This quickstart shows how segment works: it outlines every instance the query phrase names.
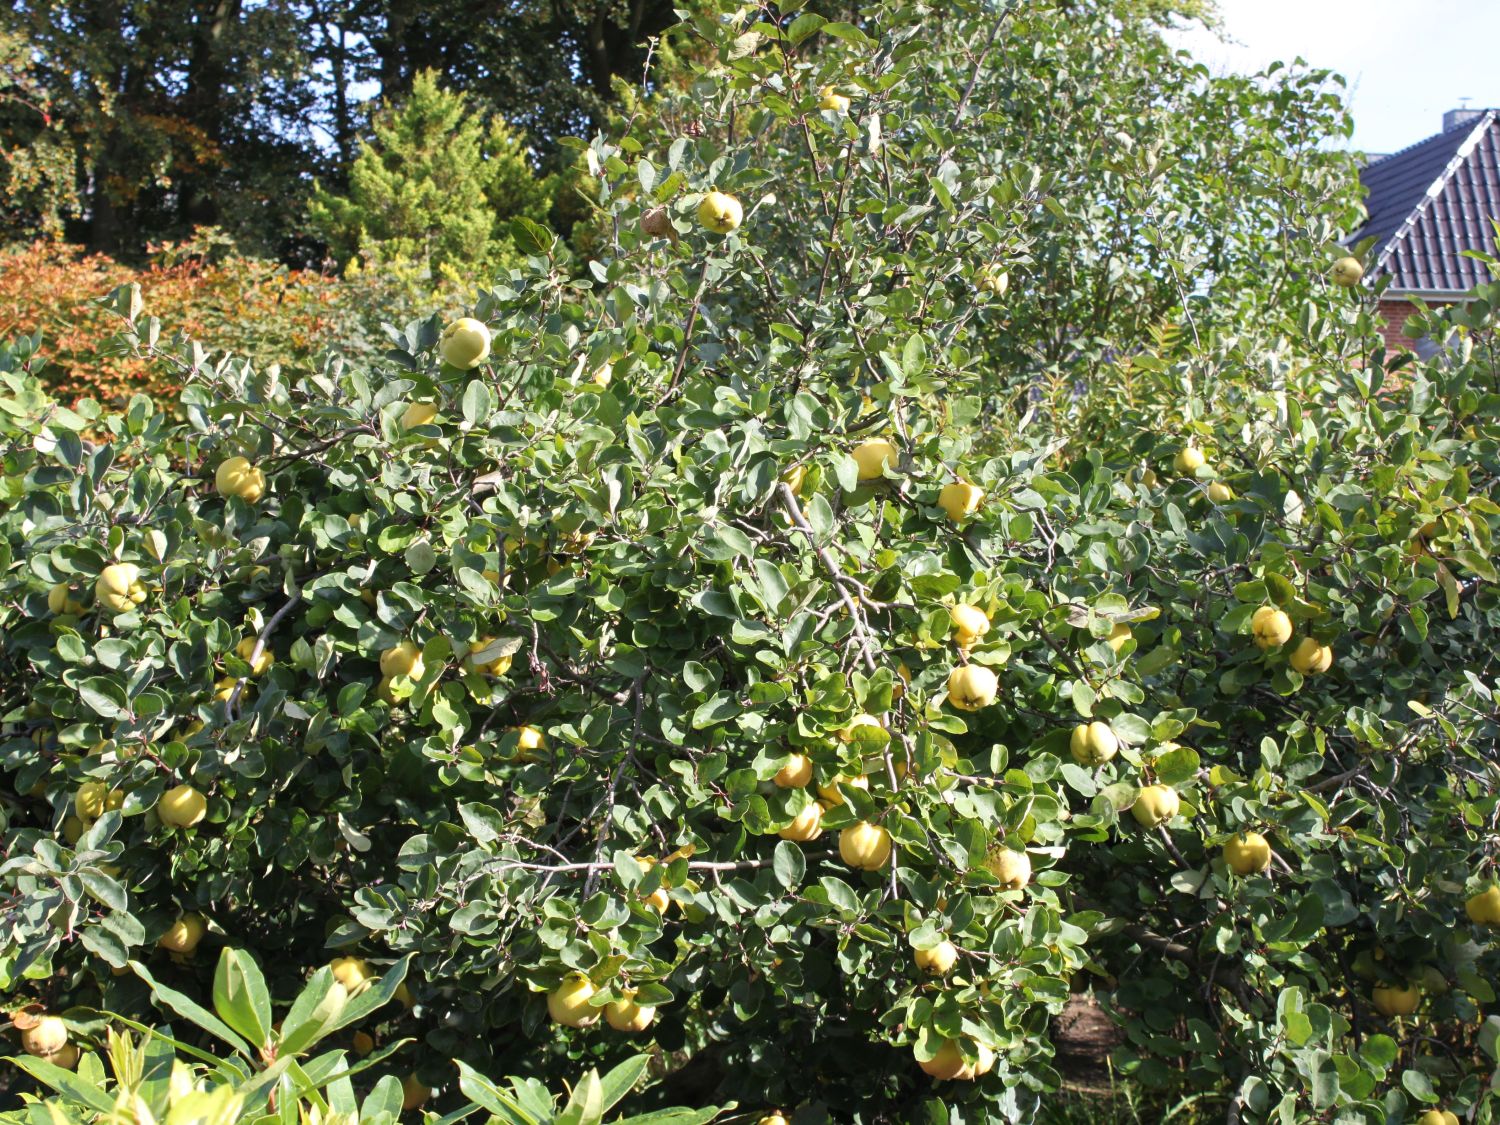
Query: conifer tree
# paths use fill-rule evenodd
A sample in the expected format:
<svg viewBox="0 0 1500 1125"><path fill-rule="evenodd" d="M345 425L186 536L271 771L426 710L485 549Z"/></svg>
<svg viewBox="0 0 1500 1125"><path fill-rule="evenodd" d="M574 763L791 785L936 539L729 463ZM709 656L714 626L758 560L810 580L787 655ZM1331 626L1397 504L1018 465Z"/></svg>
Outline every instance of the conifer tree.
<svg viewBox="0 0 1500 1125"><path fill-rule="evenodd" d="M349 194L340 196L318 186L309 207L309 222L342 261L366 255L379 262L417 262L436 272L455 265L471 276L475 266L499 268L518 257L507 227L517 215L544 222L551 202L552 183L536 176L529 162L525 137L497 117L488 122L471 110L463 94L441 88L434 71L419 74L407 102L382 114L374 124L374 140L365 142L351 169Z"/></svg>

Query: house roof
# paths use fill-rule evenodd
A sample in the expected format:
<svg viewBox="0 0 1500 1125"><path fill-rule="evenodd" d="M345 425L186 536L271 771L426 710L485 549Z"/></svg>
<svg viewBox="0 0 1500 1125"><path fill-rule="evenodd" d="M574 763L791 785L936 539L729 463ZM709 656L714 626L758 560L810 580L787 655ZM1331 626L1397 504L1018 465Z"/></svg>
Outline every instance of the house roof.
<svg viewBox="0 0 1500 1125"><path fill-rule="evenodd" d="M1500 110L1487 110L1477 117L1370 164L1360 171L1369 220L1353 239L1377 238L1370 257L1372 276L1390 275L1396 292L1462 292L1492 277L1483 263L1462 255L1464 250L1494 251L1495 235L1491 220L1500 218Z"/></svg>

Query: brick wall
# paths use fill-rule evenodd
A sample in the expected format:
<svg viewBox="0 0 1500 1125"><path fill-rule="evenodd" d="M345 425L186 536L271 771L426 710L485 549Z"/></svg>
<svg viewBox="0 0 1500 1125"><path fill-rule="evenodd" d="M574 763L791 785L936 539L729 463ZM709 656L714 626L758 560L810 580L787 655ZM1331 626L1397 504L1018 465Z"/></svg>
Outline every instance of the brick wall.
<svg viewBox="0 0 1500 1125"><path fill-rule="evenodd" d="M1409 301L1382 299L1379 304L1379 310L1386 323L1380 328L1388 350L1393 351L1402 348L1412 349L1415 342L1403 335L1402 329L1408 317L1414 314L1415 308Z"/></svg>

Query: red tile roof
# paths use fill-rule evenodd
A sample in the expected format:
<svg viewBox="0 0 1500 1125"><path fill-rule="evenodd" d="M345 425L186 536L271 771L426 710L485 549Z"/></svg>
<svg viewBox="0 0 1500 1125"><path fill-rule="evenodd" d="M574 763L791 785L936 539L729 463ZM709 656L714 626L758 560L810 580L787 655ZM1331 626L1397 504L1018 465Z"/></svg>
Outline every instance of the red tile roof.
<svg viewBox="0 0 1500 1125"><path fill-rule="evenodd" d="M1500 111L1488 110L1478 117L1366 166L1361 173L1369 219L1353 240L1375 235L1377 243L1367 258L1372 276L1391 276L1393 291L1426 293L1461 292L1492 278L1484 264L1462 254L1469 249L1495 252L1496 234L1491 220L1500 219Z"/></svg>

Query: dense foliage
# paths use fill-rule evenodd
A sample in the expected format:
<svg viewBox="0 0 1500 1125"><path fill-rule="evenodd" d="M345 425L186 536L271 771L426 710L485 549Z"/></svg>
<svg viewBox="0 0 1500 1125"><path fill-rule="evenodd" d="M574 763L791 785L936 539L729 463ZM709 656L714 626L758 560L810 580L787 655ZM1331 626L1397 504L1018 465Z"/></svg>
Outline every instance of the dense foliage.
<svg viewBox="0 0 1500 1125"><path fill-rule="evenodd" d="M146 971L185 997L214 991L203 945L252 950L274 1003L290 1000L318 964L363 981L374 965L407 964L411 1002L361 1024L374 1045L415 1038L415 1074L456 1110L452 1059L486 1072L555 1079L655 1044L648 1103L733 1103L800 1122L1030 1121L1057 1080L1048 1026L1076 990L1094 990L1125 1031L1118 1067L1244 1121L1404 1121L1431 1107L1492 1115L1495 880L1495 479L1500 457L1493 291L1426 326L1452 346L1427 365L1383 350L1369 292L1328 280L1352 206L1349 163L1320 143L1346 126L1317 74L1218 81L1165 52L1149 19L1074 4L869 4L860 25L739 8L689 24L703 63L690 87L582 153L609 221L607 244L580 283L560 242L532 224L510 228L525 261L484 289L463 323L439 316L393 328L385 356L286 372L172 338L128 286L114 296L124 346L182 381L181 419L141 396L120 414L53 403L27 375L29 342L3 360L0 672L7 829L0 982L55 1011L87 1004L150 1019ZM1014 124L1056 90L1055 134Z"/></svg>
<svg viewBox="0 0 1500 1125"><path fill-rule="evenodd" d="M55 237L62 232L65 215L78 213L82 205L65 122L52 118L50 94L38 70L25 37L8 28L0 27L0 120L6 120L0 128L0 234L11 237L18 233Z"/></svg>

